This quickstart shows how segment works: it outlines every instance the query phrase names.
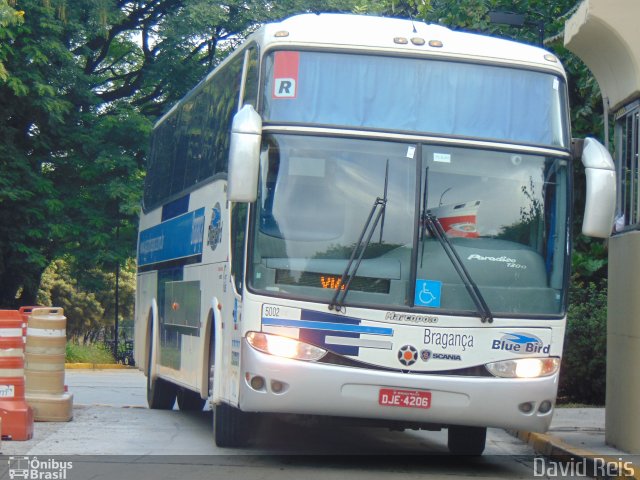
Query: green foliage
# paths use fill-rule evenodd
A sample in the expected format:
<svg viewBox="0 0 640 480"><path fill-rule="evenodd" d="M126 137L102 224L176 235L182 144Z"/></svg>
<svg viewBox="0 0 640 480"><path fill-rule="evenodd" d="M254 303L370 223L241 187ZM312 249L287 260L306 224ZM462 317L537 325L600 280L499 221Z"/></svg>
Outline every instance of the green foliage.
<svg viewBox="0 0 640 480"><path fill-rule="evenodd" d="M80 363L103 364L114 364L116 363L112 354L104 344L100 343L84 345L80 345L73 342L68 342L66 346L66 356L65 361L68 363Z"/></svg>
<svg viewBox="0 0 640 480"><path fill-rule="evenodd" d="M354 9L354 13L409 18L417 18L421 13L423 17L426 12L430 10L431 0L380 0L376 1L365 0L358 2Z"/></svg>
<svg viewBox="0 0 640 480"><path fill-rule="evenodd" d="M579 236L575 243L575 247L572 258L572 267L574 274L574 278L579 282L587 281L596 285L600 285L606 283L608 260L608 252L606 243L602 240Z"/></svg>
<svg viewBox="0 0 640 480"><path fill-rule="evenodd" d="M73 258L88 269L95 267L113 270L134 255L148 137L153 123L226 56L229 51L260 23L307 11L351 10L356 0L322 0L312 3L300 0L273 2L232 0L218 5L206 0L183 0L160 2L113 2L77 0L70 9L64 0L20 0L20 8L27 12L24 16L0 0L0 102L3 114L0 118L0 306L11 307L34 303L41 273L54 258Z"/></svg>
<svg viewBox="0 0 640 480"><path fill-rule="evenodd" d="M77 337L81 332L94 330L99 327L104 314L104 309L97 300L95 294L80 289L67 263L63 260L56 260L44 272L38 296L37 303L41 305L62 307L67 318L67 333L69 338Z"/></svg>
<svg viewBox="0 0 640 480"><path fill-rule="evenodd" d="M571 303L569 308L558 395L560 401L579 402L596 405L605 405L606 373L607 290L605 281L601 287L591 283L587 285L574 280L570 297Z"/></svg>
<svg viewBox="0 0 640 480"><path fill-rule="evenodd" d="M61 31L59 25L46 21L46 7L37 2L25 2L20 5L28 11L23 21L8 27L5 33L11 40L5 58L5 65L11 75L8 81L0 85L0 103L4 110L0 120L0 177L2 181L0 199L0 304L10 307L34 302L40 275L51 259L64 230L58 212L63 196L47 166L55 165L54 158L56 147L67 116L71 110L72 102L61 93L68 87L73 57L57 38ZM63 188L68 186L61 182Z"/></svg>
<svg viewBox="0 0 640 480"><path fill-rule="evenodd" d="M10 51L7 40L11 40L11 34L5 27L22 23L25 12L20 10L16 10L9 5L6 0L0 0L0 82L12 81L14 80L9 78L9 73L4 66L3 62Z"/></svg>
<svg viewBox="0 0 640 480"><path fill-rule="evenodd" d="M37 299L39 305L62 307L67 318L67 329L68 337L84 343L97 339L100 334L106 334L107 338L111 338L115 320L115 272L106 272L97 268L86 270L79 265L64 259L57 259L44 272ZM128 261L124 268L120 269L119 288L119 321L133 318L135 293L135 265L133 261Z"/></svg>

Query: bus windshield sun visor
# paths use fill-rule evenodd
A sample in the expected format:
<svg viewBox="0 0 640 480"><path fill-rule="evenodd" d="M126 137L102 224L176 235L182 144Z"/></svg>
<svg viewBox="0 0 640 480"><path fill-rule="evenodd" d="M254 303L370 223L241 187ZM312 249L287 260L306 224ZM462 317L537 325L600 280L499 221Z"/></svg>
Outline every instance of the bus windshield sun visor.
<svg viewBox="0 0 640 480"><path fill-rule="evenodd" d="M469 273L460 257L445 232L437 216L424 211L422 216L426 226L432 235L439 241L450 260L454 268L463 282L480 315L482 323L493 323L493 317L491 311L477 285Z"/></svg>

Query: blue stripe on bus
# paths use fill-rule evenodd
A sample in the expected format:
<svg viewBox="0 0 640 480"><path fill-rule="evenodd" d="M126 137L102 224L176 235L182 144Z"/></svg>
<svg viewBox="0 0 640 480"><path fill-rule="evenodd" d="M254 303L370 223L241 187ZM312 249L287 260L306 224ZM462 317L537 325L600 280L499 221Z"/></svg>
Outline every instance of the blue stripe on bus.
<svg viewBox="0 0 640 480"><path fill-rule="evenodd" d="M333 323L360 325L361 323L361 319L346 316L342 315L337 315L332 313L324 312L313 310L301 309L301 320L314 321L319 321Z"/></svg>
<svg viewBox="0 0 640 480"><path fill-rule="evenodd" d="M360 339L360 333L342 332L338 332L327 330L318 330L306 328L298 329L298 339L303 342L318 346L325 349L341 355L345 355L357 357L359 354L359 346L327 344L326 339L327 336L345 338Z"/></svg>
<svg viewBox="0 0 640 480"><path fill-rule="evenodd" d="M321 330L378 335L393 336L393 329L389 328L376 327L325 322L321 321L313 321L273 318L262 318L263 325L270 326L276 326L294 328Z"/></svg>
<svg viewBox="0 0 640 480"><path fill-rule="evenodd" d="M138 248L138 266L151 264L198 255L202 254L205 222L205 207L199 209L172 219L140 232Z"/></svg>

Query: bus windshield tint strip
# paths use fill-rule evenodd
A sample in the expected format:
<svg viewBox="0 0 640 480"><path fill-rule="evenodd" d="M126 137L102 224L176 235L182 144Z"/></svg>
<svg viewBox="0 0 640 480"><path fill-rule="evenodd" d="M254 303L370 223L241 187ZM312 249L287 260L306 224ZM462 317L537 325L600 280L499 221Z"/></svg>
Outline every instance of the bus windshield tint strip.
<svg viewBox="0 0 640 480"><path fill-rule="evenodd" d="M277 269L275 280L277 284L286 285L323 288L324 289L335 290L338 286L341 280L340 275L309 272L301 272L281 269ZM390 280L381 278L363 277L356 276L351 281L350 289L356 291L363 291L371 293L379 293L388 294L390 291Z"/></svg>

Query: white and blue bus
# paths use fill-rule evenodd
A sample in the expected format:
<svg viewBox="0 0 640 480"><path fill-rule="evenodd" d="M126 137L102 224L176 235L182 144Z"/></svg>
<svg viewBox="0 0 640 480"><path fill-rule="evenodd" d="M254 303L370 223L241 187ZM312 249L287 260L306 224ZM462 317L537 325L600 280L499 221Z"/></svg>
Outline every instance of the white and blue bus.
<svg viewBox="0 0 640 480"><path fill-rule="evenodd" d="M615 198L614 165L605 148L593 139L571 142L565 72L555 55L535 47L407 20L350 15L300 15L261 27L158 122L153 132L139 233L135 341L135 361L146 372L149 407L163 409L202 409L207 399L212 404L214 437L219 446L241 446L250 439L256 414L265 412L345 418L395 428L448 429L448 448L455 453L481 454L488 426L545 432L553 415L564 338L570 261L573 162L581 159L586 168L588 192L582 231L591 236L607 237L611 228Z"/></svg>

